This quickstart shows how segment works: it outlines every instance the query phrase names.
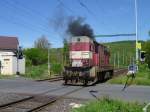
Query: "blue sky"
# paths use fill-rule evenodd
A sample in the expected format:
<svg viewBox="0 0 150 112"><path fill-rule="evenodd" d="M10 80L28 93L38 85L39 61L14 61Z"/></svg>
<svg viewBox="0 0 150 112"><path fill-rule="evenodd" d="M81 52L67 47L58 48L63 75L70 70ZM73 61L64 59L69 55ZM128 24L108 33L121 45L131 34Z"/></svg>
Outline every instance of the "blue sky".
<svg viewBox="0 0 150 112"><path fill-rule="evenodd" d="M106 34L129 33L135 33L135 25L134 4L134 0L6 0L0 0L0 35L11 36L18 36L21 46L26 47L33 47L34 41L42 35L45 35L52 44L52 47L62 47L62 38L59 33L53 30L53 26L50 24L56 12L61 9L63 13L67 16L81 16L86 18L85 22L90 24L93 29L95 34ZM138 0L138 36L140 40L145 40L149 39L148 32L150 29L150 0ZM106 42L124 40L134 40L136 37L107 37L105 38L97 38L97 42ZM86 9L80 5L79 1L80 1L89 8ZM60 1L63 3L60 5Z"/></svg>

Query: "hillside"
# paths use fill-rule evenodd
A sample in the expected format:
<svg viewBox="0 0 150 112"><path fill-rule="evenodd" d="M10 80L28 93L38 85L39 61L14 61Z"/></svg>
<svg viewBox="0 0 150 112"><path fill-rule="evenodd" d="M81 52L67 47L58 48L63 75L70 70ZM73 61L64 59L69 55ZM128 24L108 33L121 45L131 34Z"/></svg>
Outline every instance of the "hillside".
<svg viewBox="0 0 150 112"><path fill-rule="evenodd" d="M112 65L116 64L114 65L118 66L118 56L119 58L119 66L124 66L128 65L133 58L135 59L135 41L119 41L115 42L105 43L105 45L107 45L110 49L111 56L111 60L110 61Z"/></svg>

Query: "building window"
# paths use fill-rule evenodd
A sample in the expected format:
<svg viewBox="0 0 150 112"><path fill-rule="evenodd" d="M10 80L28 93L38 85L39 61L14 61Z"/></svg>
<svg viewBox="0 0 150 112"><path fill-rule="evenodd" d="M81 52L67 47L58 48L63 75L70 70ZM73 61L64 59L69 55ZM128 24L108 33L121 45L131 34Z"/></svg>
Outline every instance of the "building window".
<svg viewBox="0 0 150 112"><path fill-rule="evenodd" d="M9 59L4 59L4 61L9 61Z"/></svg>

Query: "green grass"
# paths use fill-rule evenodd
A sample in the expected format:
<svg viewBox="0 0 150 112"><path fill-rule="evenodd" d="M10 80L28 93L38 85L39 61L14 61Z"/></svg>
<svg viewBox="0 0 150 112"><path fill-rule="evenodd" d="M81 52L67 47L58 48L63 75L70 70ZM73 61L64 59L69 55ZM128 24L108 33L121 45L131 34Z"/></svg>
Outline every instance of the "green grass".
<svg viewBox="0 0 150 112"><path fill-rule="evenodd" d="M135 78L132 82L131 84L136 85L150 85L150 71L146 65L140 65L138 73L137 73ZM122 74L122 76L114 78L108 81L108 83L115 84L125 84L127 77L128 76L123 76ZM128 81L131 82L131 79Z"/></svg>
<svg viewBox="0 0 150 112"><path fill-rule="evenodd" d="M24 77L34 79L42 79L50 77L48 74L47 70L47 66L45 63L44 65L32 66L30 66L26 67L26 74L22 75Z"/></svg>
<svg viewBox="0 0 150 112"><path fill-rule="evenodd" d="M47 64L40 65L36 66L27 66L26 69L26 73L23 75L22 76L26 78L35 79L44 79L52 77L57 74L60 74L60 70L61 68L60 64L59 64L55 63L57 64L52 64L51 67L51 73L49 76L48 71Z"/></svg>
<svg viewBox="0 0 150 112"><path fill-rule="evenodd" d="M114 54L115 56L115 61L117 66L118 55L119 53L120 66L127 66L130 62L130 58L133 57L134 57L135 51L135 41L117 41L119 42L114 42L106 43L104 44L110 48L111 57L110 58L110 62L113 66L114 62ZM124 56L124 63L123 60L123 54Z"/></svg>
<svg viewBox="0 0 150 112"><path fill-rule="evenodd" d="M15 75L0 75L0 79L14 79L15 77Z"/></svg>
<svg viewBox="0 0 150 112"><path fill-rule="evenodd" d="M73 109L72 112L142 112L143 105L141 105L135 102L129 103L130 102L125 102L117 100L112 100L108 98L103 98L102 100L98 101L93 101L88 103L84 106L81 107L77 109Z"/></svg>

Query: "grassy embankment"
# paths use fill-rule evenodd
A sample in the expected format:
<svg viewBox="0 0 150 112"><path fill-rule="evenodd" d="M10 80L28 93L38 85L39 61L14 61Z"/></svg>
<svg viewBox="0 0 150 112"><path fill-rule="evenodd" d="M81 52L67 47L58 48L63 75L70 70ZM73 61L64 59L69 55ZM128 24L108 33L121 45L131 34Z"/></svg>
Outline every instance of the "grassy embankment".
<svg viewBox="0 0 150 112"><path fill-rule="evenodd" d="M108 98L103 98L102 100L98 101L93 101L86 104L84 105L86 106L83 106L77 109L73 109L72 112L142 112L142 107L143 109L144 105L139 104L135 102L129 103L130 102L125 102L117 100L111 100Z"/></svg>
<svg viewBox="0 0 150 112"><path fill-rule="evenodd" d="M131 60L131 57L132 59L135 55L135 41L117 41L119 42L114 42L106 43L104 44L110 48L110 62L113 66L115 61L115 67L118 67L118 56L119 58L119 67L121 67L128 66Z"/></svg>
<svg viewBox="0 0 150 112"><path fill-rule="evenodd" d="M118 58L117 54L119 53L119 58L120 64L119 62L120 67L128 66L130 64L131 58L131 57L135 56L135 41L119 41L121 42L117 42L105 43L110 47L111 55L111 63L113 66L114 62L114 55L115 53L116 57L115 61L116 65L117 68L118 64L117 58ZM135 81L134 79L132 83L132 84L139 85L150 85L150 71L147 67L146 65L140 65L139 67L139 71L136 75ZM125 82L127 78L126 76L121 76L116 78L115 78L108 81L108 83L115 84L125 84ZM124 62L123 59L123 54L124 56Z"/></svg>
<svg viewBox="0 0 150 112"><path fill-rule="evenodd" d="M27 66L26 69L26 74L21 74L19 75L25 78L34 79L42 79L50 77L47 72L47 66L45 63L44 65L32 66ZM0 79L13 79L17 77L15 73L14 75L0 75Z"/></svg>
<svg viewBox="0 0 150 112"><path fill-rule="evenodd" d="M50 65L51 69L50 70L50 74L48 73L48 69L47 62L43 64L35 65L37 66L30 64L26 64L26 74L22 75L22 76L26 78L37 79L43 79L53 77L55 75L57 75L61 73L62 67L62 49L60 48L53 48L51 49L50 50ZM26 59L27 61L29 60L27 59Z"/></svg>
<svg viewBox="0 0 150 112"><path fill-rule="evenodd" d="M47 64L43 64L43 65L34 66L30 66L26 67L26 74L22 75L23 77L33 79L48 79L46 78L54 77L56 75L60 74L61 70L59 69L61 69L61 65L59 64L54 64L51 66L51 70L49 75L48 73L48 69Z"/></svg>
<svg viewBox="0 0 150 112"><path fill-rule="evenodd" d="M0 75L0 79L11 79L15 78L15 75Z"/></svg>
<svg viewBox="0 0 150 112"><path fill-rule="evenodd" d="M132 82L133 85L150 85L150 69L148 69L147 65L141 65L140 64L139 69L138 73L137 73L135 78ZM127 79L127 77L125 76L119 76L121 77L117 77L108 81L108 83L115 84L125 84L125 83Z"/></svg>
<svg viewBox="0 0 150 112"><path fill-rule="evenodd" d="M44 65L32 66L30 66L26 67L26 74L22 75L22 76L26 78L37 79L42 79L50 77L48 75L48 71L47 73L48 69L47 71L47 66L45 63Z"/></svg>

